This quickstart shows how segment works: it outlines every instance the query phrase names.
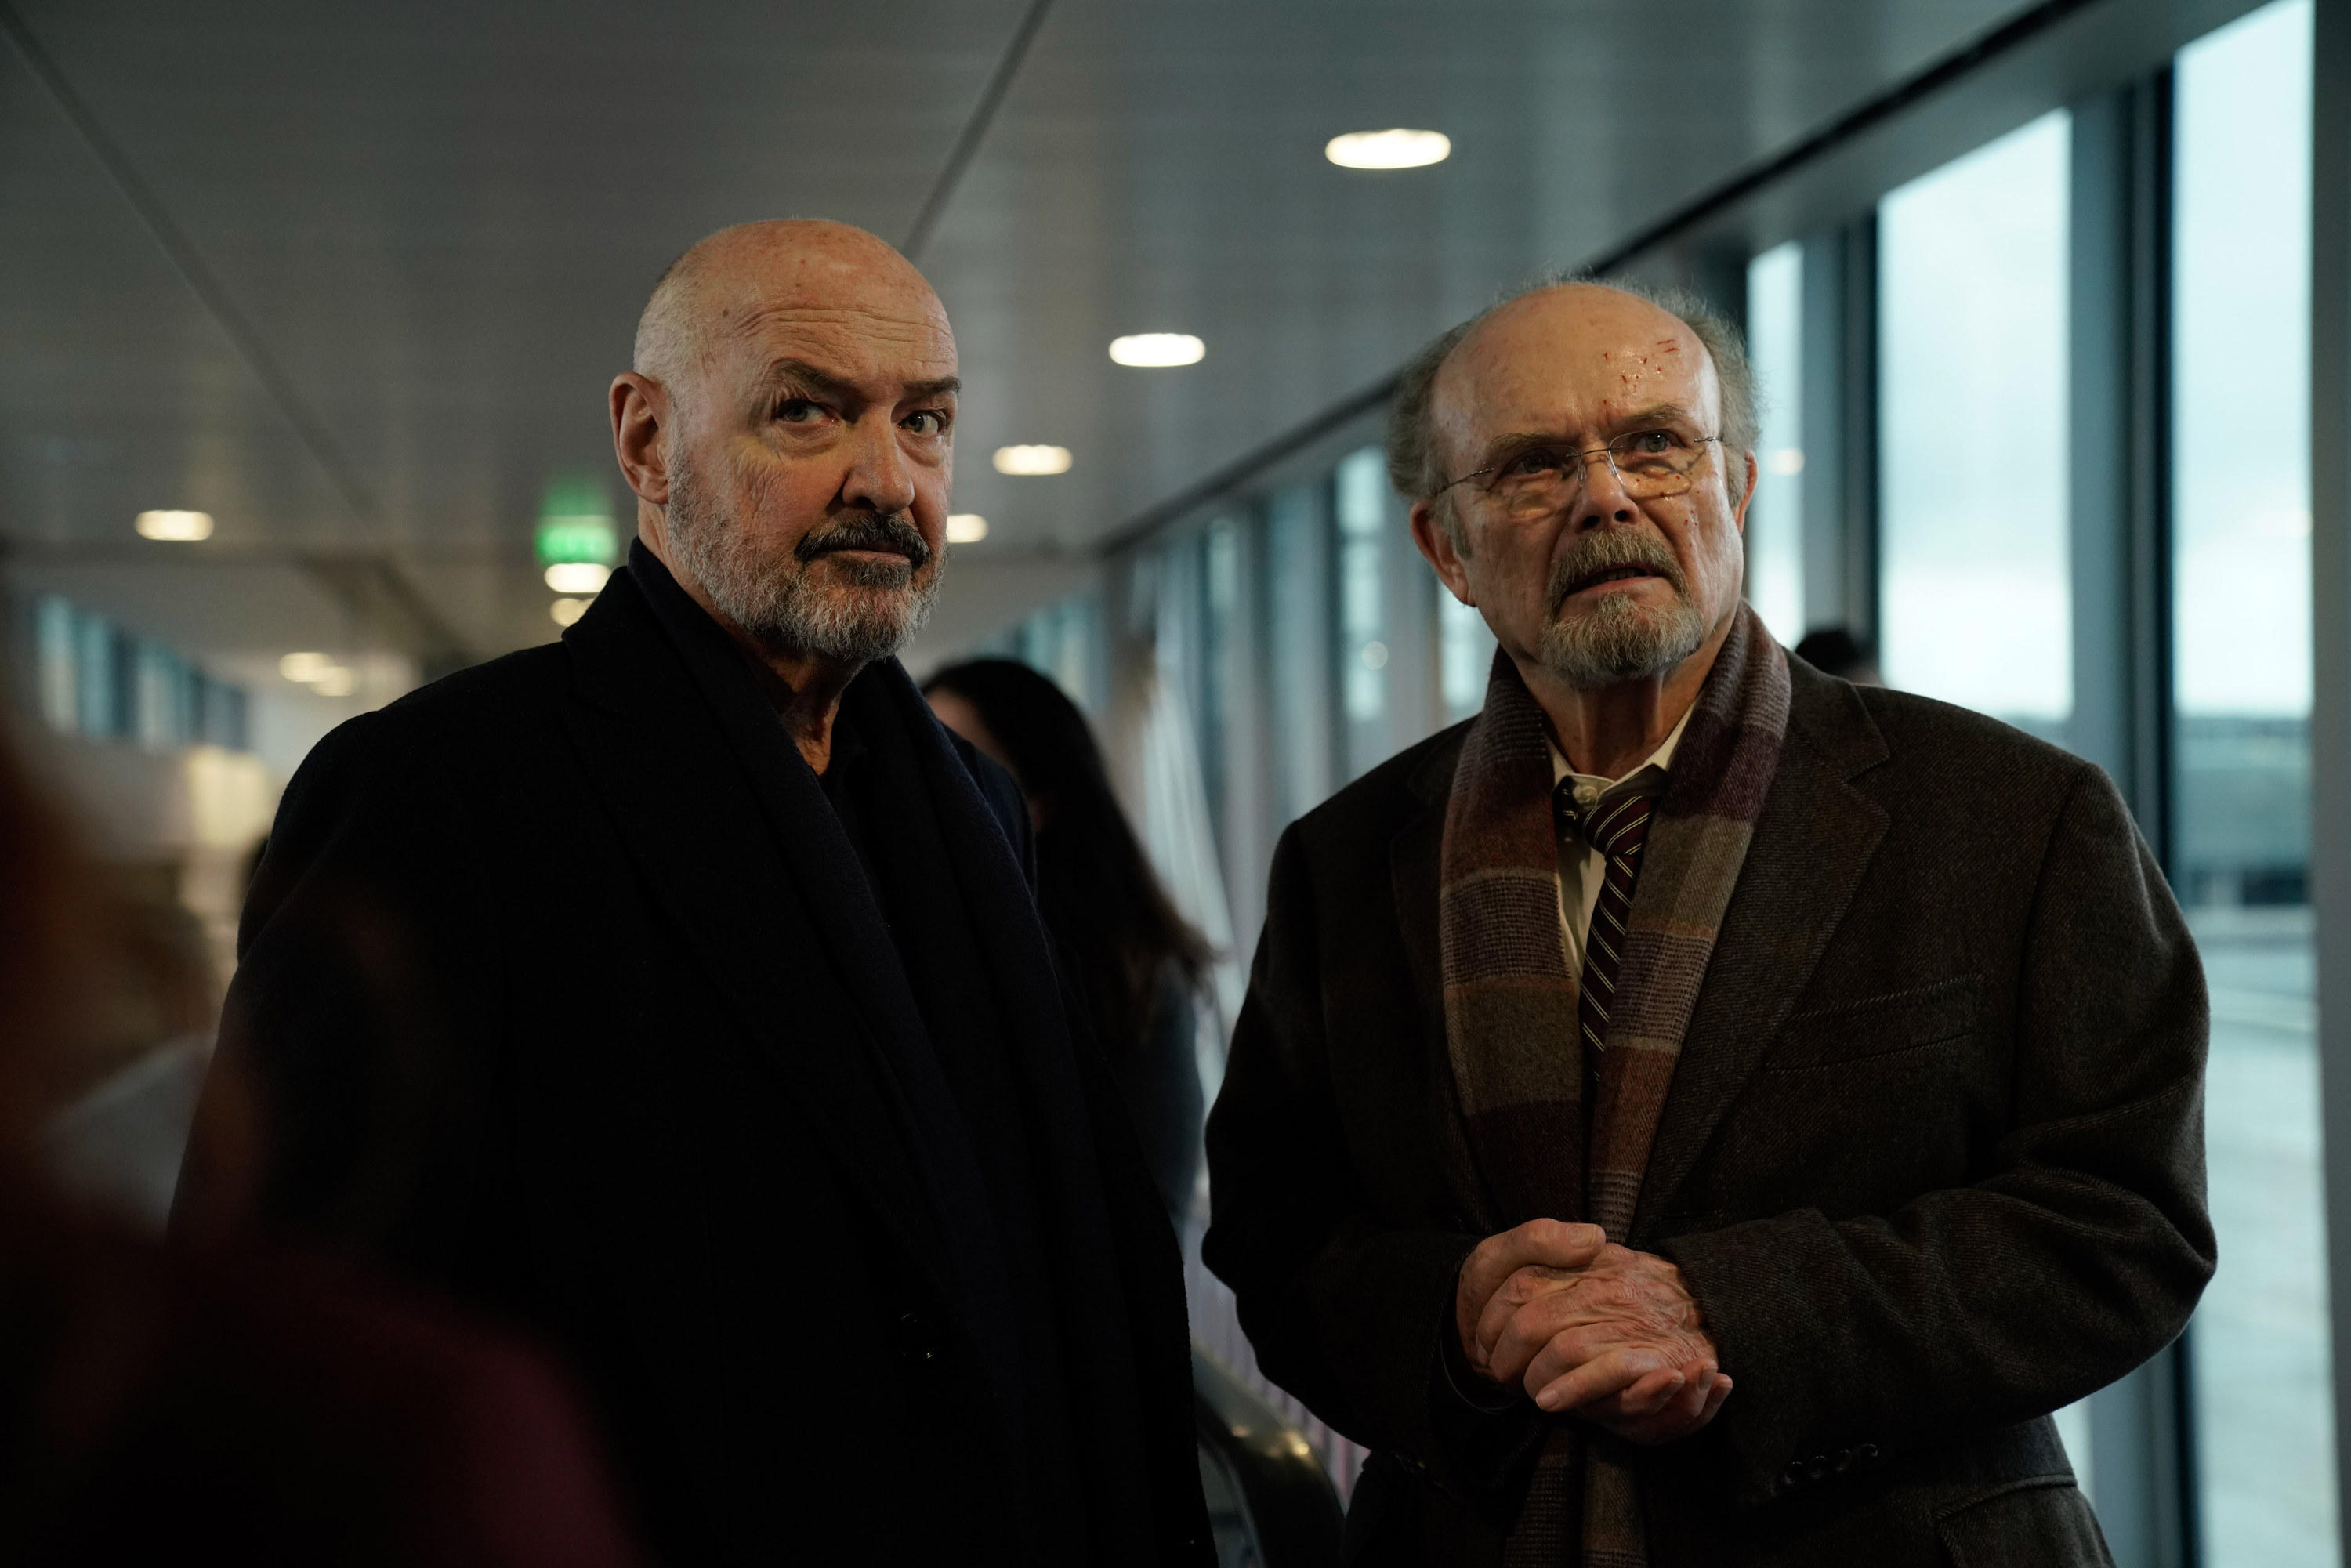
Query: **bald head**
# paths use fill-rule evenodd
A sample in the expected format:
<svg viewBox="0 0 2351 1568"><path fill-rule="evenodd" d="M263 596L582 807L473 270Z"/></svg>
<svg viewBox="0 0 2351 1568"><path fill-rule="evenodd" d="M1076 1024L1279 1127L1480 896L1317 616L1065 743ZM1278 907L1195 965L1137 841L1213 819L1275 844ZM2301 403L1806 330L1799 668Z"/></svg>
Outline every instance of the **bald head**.
<svg viewBox="0 0 2351 1568"><path fill-rule="evenodd" d="M1752 452L1761 433L1753 376L1737 329L1697 296L1677 288L1656 289L1633 283L1606 284L1578 277L1543 282L1505 299L1433 340L1404 370L1389 410L1387 447L1391 479L1399 492L1413 500L1435 495L1451 476L1438 426L1438 403L1462 391L1462 351L1478 340L1478 352L1487 361L1519 359L1551 374L1565 369L1546 357L1608 335L1610 327L1628 327L1631 334L1617 333L1619 350L1641 347L1638 333L1648 328L1651 349L1668 338L1679 339L1692 360L1703 360L1717 406L1725 452L1741 456ZM1605 372L1613 380L1625 372L1620 363ZM1646 369L1664 363L1653 353Z"/></svg>
<svg viewBox="0 0 2351 1568"><path fill-rule="evenodd" d="M638 499L638 535L684 587L739 638L801 673L821 665L840 674L896 649L920 624L940 580L959 387L956 343L941 303L919 273L891 246L858 228L830 222L780 221L738 225L706 237L678 259L657 285L638 325L633 369L616 377L609 392L616 457Z"/></svg>
<svg viewBox="0 0 2351 1568"><path fill-rule="evenodd" d="M663 384L674 402L689 397L732 346L755 341L768 321L829 317L856 320L885 338L908 339L929 332L950 339L944 308L920 272L890 245L864 230L829 220L786 219L738 225L709 235L677 258L661 277L639 319L632 368Z"/></svg>

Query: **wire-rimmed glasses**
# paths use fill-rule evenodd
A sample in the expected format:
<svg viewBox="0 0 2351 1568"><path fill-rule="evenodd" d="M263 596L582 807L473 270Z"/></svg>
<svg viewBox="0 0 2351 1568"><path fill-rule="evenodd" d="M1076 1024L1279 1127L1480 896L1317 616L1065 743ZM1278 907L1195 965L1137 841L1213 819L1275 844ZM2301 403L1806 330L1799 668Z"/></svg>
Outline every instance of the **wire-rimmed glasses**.
<svg viewBox="0 0 2351 1568"><path fill-rule="evenodd" d="M1494 465L1449 480L1436 495L1473 480L1514 521L1546 516L1569 507L1583 482L1588 459L1604 455L1625 494L1639 500L1669 497L1689 491L1710 444L1719 444L1719 436L1693 436L1667 425L1625 432L1601 447L1579 450L1568 445L1540 443L1520 445Z"/></svg>

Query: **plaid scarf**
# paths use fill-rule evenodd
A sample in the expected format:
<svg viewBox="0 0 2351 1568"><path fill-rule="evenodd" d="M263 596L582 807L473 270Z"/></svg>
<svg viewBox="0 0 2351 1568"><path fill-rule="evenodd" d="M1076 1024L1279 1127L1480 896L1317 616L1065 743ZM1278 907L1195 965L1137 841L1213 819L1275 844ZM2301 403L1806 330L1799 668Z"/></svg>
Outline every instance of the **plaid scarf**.
<svg viewBox="0 0 2351 1568"><path fill-rule="evenodd" d="M1551 757L1542 713L1508 656L1497 653L1484 708L1465 739L1443 828L1439 917L1447 1047L1471 1151L1504 1228L1541 1217L1600 1224L1613 1242L1625 1240L1673 1072L1719 930L1780 758L1791 695L1784 653L1743 603L1697 699L1647 834L1586 1144L1577 985L1562 931ZM1586 1429L1569 1416L1552 1422L1528 1495L1506 1544L1506 1563L1644 1568L1646 1540L1633 1472L1583 1438Z"/></svg>

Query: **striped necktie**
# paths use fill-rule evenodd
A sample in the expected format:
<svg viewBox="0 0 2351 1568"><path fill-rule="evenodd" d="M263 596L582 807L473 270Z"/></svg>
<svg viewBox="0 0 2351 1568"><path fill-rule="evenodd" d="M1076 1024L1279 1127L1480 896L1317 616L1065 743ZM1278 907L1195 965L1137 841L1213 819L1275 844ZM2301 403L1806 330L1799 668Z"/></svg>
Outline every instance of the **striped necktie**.
<svg viewBox="0 0 2351 1568"><path fill-rule="evenodd" d="M1567 820L1576 822L1585 841L1603 854L1604 873L1585 941L1585 956L1580 982L1579 1018L1588 1074L1596 1074L1599 1053L1604 1051L1632 901L1654 802L1648 795L1635 794L1595 805L1587 815L1573 804L1571 780L1562 779L1554 797L1558 810Z"/></svg>

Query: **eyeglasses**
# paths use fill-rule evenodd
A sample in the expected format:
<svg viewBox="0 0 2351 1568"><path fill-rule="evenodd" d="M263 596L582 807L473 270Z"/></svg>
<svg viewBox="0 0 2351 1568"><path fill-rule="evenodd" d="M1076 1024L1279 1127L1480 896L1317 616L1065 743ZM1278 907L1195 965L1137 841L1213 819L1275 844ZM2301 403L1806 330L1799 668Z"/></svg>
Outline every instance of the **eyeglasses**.
<svg viewBox="0 0 2351 1568"><path fill-rule="evenodd" d="M1566 508L1583 484L1587 459L1603 454L1626 495L1640 500L1683 494L1691 488L1709 444L1719 444L1719 436L1692 436L1669 427L1654 427L1622 434L1602 447L1584 450L1542 444L1520 448L1499 464L1449 480L1435 495L1472 480L1514 520L1531 519Z"/></svg>

